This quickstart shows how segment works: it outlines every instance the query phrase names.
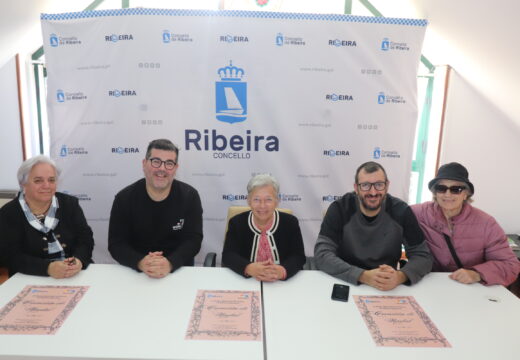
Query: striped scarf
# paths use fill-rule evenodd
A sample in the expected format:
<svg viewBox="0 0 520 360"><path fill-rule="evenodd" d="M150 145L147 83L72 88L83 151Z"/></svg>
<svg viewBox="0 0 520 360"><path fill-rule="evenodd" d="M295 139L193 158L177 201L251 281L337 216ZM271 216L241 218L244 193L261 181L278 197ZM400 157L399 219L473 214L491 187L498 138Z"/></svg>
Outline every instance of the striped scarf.
<svg viewBox="0 0 520 360"><path fill-rule="evenodd" d="M38 220L34 214L33 214L25 200L25 194L22 190L19 194L18 198L20 205L29 224L38 231L47 235L48 247L48 253L51 257L52 260L65 260L65 253L60 243L56 237L53 231L58 224L59 220L55 216L59 205L56 196L53 196L51 204L43 223Z"/></svg>

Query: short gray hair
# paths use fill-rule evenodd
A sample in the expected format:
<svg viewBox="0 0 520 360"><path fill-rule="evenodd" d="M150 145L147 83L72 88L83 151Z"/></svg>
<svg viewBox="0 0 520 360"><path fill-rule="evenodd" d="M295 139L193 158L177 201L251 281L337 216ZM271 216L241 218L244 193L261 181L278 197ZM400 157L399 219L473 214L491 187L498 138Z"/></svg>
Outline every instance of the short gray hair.
<svg viewBox="0 0 520 360"><path fill-rule="evenodd" d="M250 180L247 185L247 190L248 194L249 194L257 188L265 186L272 186L277 196L278 196L280 190L280 186L276 178L269 174L259 174L250 179Z"/></svg>
<svg viewBox="0 0 520 360"><path fill-rule="evenodd" d="M42 163L51 165L55 169L56 173L56 179L57 181L61 171L57 166L55 162L50 158L44 155L39 155L28 159L22 163L17 172L17 177L19 185L21 190L23 190L23 186L27 183L29 174L35 165Z"/></svg>

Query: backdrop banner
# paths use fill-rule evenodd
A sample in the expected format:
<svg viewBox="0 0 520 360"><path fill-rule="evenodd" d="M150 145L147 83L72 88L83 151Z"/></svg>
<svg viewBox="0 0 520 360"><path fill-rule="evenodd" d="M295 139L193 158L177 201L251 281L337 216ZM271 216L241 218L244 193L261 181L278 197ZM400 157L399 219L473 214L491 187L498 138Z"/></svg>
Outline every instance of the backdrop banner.
<svg viewBox="0 0 520 360"><path fill-rule="evenodd" d="M311 255L324 213L332 201L353 190L355 169L364 161L379 161L388 170L391 194L407 200L417 115L416 77L427 20L336 15L235 11L172 10L136 8L41 15L48 77L47 100L51 144L50 153L62 170L59 190L77 196L95 235L94 260L100 263L114 262L107 250L108 221L114 194L143 176L142 163L149 140L167 137L180 147L178 178L199 190L204 211L204 240L198 263L209 250L221 254L228 206L246 204L248 180L255 174L270 173L281 183L280 207L290 208L299 219L307 254Z"/></svg>

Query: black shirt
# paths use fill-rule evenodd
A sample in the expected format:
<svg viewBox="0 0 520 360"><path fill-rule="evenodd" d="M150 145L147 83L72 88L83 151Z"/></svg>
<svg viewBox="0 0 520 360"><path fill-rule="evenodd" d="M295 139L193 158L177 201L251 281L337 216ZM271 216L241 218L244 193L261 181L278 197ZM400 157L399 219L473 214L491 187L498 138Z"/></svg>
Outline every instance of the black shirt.
<svg viewBox="0 0 520 360"><path fill-rule="evenodd" d="M115 196L110 216L108 246L110 252L114 259L120 263L138 270L137 265L140 260L150 252L162 251L164 256L172 263L172 271L184 265L192 265L194 256L199 252L203 236L202 229L202 207L198 192L192 186L177 180L173 181L170 192L167 198L161 201L155 201L150 198L147 192L145 179L141 179L122 190Z"/></svg>

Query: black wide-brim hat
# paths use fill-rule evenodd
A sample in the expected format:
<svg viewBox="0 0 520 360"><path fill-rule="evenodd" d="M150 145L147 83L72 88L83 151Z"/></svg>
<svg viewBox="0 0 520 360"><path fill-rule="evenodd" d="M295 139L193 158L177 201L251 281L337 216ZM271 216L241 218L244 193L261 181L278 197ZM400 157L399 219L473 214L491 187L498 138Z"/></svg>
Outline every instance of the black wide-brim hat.
<svg viewBox="0 0 520 360"><path fill-rule="evenodd" d="M469 176L467 169L462 165L456 162L453 162L443 165L438 169L437 176L428 183L428 188L432 191L433 186L441 179L445 179L458 181L466 183L470 190L472 195L474 192L474 186L469 180L468 176Z"/></svg>

